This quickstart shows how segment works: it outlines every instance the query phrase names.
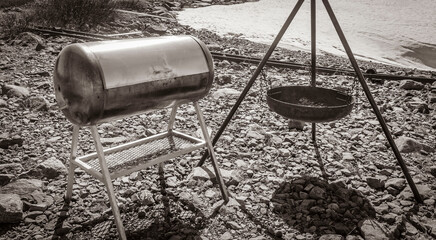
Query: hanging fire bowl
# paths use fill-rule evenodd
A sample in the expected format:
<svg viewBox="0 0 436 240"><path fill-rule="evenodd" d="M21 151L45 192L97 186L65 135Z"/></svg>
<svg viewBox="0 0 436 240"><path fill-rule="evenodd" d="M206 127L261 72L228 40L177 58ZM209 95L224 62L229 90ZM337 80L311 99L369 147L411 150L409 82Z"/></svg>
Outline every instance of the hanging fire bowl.
<svg viewBox="0 0 436 240"><path fill-rule="evenodd" d="M334 121L342 118L349 114L351 111L355 102L355 98L342 92L331 89L307 86L284 86L282 87L273 88L267 91L267 104L271 110L286 118L308 122L316 123Z"/></svg>

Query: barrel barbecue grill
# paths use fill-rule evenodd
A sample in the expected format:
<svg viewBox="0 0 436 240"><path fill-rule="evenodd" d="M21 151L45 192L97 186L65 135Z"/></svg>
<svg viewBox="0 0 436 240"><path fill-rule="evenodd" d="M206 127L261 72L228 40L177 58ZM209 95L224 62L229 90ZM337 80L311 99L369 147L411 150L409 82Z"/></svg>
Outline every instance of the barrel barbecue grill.
<svg viewBox="0 0 436 240"><path fill-rule="evenodd" d="M163 170L163 162L201 148L207 148L212 157L212 162L223 198L228 202L228 195L217 164L212 146L198 101L209 92L213 79L213 64L211 55L204 43L193 37L187 36L172 36L166 37L134 39L74 44L68 46L62 50L57 59L54 72L54 86L57 103L67 119L73 123L73 136L66 197L67 202L71 199L75 168L79 167L105 184L119 234L122 239L127 239L117 205L111 180L159 163L159 169ZM107 149L103 149L97 129L98 124L133 115L168 107L172 108L166 132ZM196 138L173 129L178 106L193 102L204 139ZM89 127L95 144L96 152L77 158L78 136L80 127Z"/></svg>

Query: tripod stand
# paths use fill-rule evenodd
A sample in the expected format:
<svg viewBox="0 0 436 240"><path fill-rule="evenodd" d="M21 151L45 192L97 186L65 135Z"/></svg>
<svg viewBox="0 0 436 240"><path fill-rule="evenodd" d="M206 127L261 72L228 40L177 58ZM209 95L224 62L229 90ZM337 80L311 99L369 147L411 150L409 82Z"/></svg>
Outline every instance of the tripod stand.
<svg viewBox="0 0 436 240"><path fill-rule="evenodd" d="M322 0L323 3L332 22L344 48L351 63L358 79L373 110L400 166L412 191L417 202L422 203L423 201L403 159L395 143L388 127L372 95L361 71L349 45L334 13L328 0ZM304 2L304 0L298 0L295 6L268 50L255 71L233 107L218 131L213 140L213 144L214 146L225 129L230 122L233 116L265 65L291 23L297 13ZM311 80L310 84L312 87L316 87L316 7L316 0L311 0ZM316 137L316 127L315 123L312 123L312 138L315 143ZM204 162L208 156L208 152L205 152L198 164L200 167Z"/></svg>

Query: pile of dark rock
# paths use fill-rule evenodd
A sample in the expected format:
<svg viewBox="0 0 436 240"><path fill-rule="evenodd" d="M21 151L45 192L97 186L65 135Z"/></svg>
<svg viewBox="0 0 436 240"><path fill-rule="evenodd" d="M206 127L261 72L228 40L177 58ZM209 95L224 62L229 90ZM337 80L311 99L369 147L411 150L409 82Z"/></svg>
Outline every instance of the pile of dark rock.
<svg viewBox="0 0 436 240"><path fill-rule="evenodd" d="M370 202L359 191L352 189L348 189L344 183L339 181L338 182L328 183L327 181L312 177L298 178L290 182L283 183L275 192L271 200L274 204L274 212L281 215L289 225L298 229L302 232L316 233L318 235L330 234L337 233L345 236L351 234L358 229L360 224L369 218L375 218L376 213Z"/></svg>

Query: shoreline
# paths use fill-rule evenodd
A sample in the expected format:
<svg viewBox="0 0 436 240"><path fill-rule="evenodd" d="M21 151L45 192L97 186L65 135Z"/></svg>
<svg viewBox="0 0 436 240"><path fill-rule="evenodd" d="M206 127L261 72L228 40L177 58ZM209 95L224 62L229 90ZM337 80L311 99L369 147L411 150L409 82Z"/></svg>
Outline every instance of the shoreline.
<svg viewBox="0 0 436 240"><path fill-rule="evenodd" d="M180 26L184 26L184 30L198 37L208 45L214 46L218 43L222 43L221 50L237 48L240 55L262 58L270 46L270 44L256 42L242 37L237 34L230 34L227 36L221 36L211 31L204 29L197 30L187 25L182 25L178 23ZM382 63L375 61L371 61L367 59L361 59L355 55L357 61L360 68L364 71L371 69L375 70L379 73L402 75L413 75L426 76L433 79L436 75L436 71L404 67L386 63ZM293 50L285 47L277 46L273 54L270 58L275 60L292 62L300 64L309 64L311 57L311 52L304 49L298 50ZM341 56L325 52L320 53L317 54L317 66L326 67L334 67L352 70L351 64L347 56Z"/></svg>
<svg viewBox="0 0 436 240"><path fill-rule="evenodd" d="M403 47L407 49L411 51L410 52L404 53L403 56L406 56L415 58L419 60L424 64L430 67L435 68L436 68L436 45L433 45L427 44L425 45L421 45L417 47L412 46L410 47L405 46ZM434 73L436 70L433 70Z"/></svg>
<svg viewBox="0 0 436 240"><path fill-rule="evenodd" d="M206 28L213 31L217 31L219 35L224 36L228 32L233 32L244 36L248 39L264 43L272 42L272 38L276 35L284 21L287 13L277 8L279 6L292 5L279 0L276 6L273 1L264 1L264 3L245 4L244 6L213 6L212 8L203 10L190 10L185 13L181 13L180 22L184 24L191 24L195 29ZM406 57L402 54L408 51L407 46L415 44L412 39L395 38L373 32L362 24L358 24L355 20L348 23L343 21L341 25L353 51L356 56L361 56L368 61L377 61L384 64L397 66L402 68L417 69L425 71L436 71L436 68L424 63L428 57L422 56L423 61L419 61L419 57L411 59ZM306 20L308 16L307 8L303 8L295 18L281 42L292 49L300 48L310 52L310 26ZM318 27L318 39L317 48L329 53L341 56L346 56L342 46L338 39L334 29L323 10L319 15L319 19L327 22L319 22ZM269 13L263 13L257 7L268 7L268 9L277 13L276 15ZM376 25L383 25L384 21L378 21L374 20L369 26ZM385 35L390 31L385 27L374 28L385 32ZM342 19L349 20L351 14L343 14ZM353 4L342 4L338 7L345 5L349 8ZM257 27L251 27L252 22ZM341 17L340 11L337 17ZM418 58L418 62L413 60ZM396 14L391 16L395 18ZM228 9L229 13L225 10Z"/></svg>

